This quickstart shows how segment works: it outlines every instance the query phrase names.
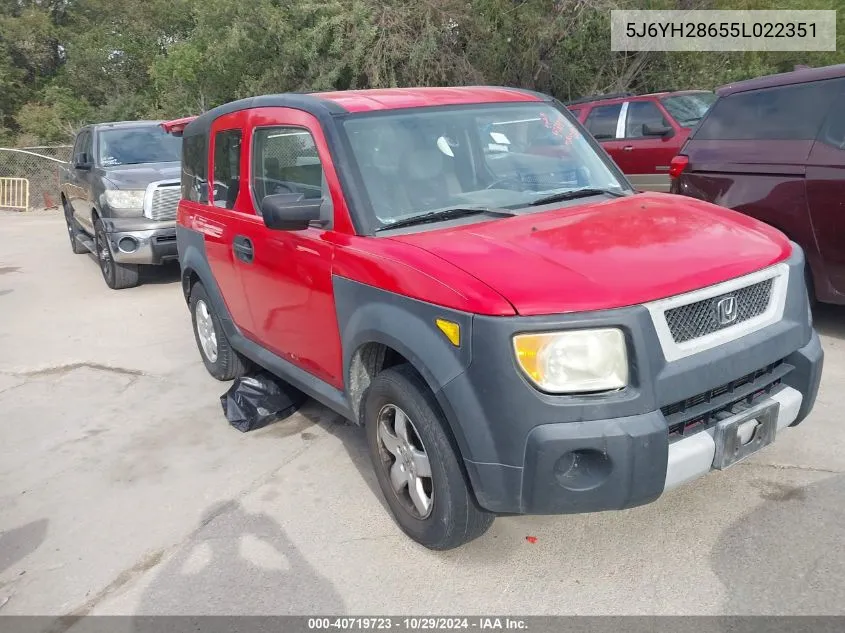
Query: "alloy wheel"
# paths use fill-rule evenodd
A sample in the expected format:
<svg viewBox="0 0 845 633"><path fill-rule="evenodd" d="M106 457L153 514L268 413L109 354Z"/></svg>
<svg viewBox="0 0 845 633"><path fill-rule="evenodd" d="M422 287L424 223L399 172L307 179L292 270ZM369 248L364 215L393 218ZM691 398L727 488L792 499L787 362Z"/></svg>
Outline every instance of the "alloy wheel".
<svg viewBox="0 0 845 633"><path fill-rule="evenodd" d="M211 363L216 363L218 356L218 345L216 332L211 314L205 301L201 299L196 303L195 312L196 329L202 350L206 357Z"/></svg>
<svg viewBox="0 0 845 633"><path fill-rule="evenodd" d="M409 416L397 406L390 404L383 406L378 417L377 435L382 465L386 471L393 492L406 511L418 519L425 519L430 515L433 507L433 485L430 461L419 434Z"/></svg>

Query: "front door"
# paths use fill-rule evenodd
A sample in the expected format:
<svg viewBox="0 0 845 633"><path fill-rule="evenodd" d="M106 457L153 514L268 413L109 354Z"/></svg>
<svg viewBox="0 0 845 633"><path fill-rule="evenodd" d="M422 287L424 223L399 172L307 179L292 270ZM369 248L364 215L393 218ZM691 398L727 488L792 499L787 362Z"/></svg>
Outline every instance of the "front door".
<svg viewBox="0 0 845 633"><path fill-rule="evenodd" d="M81 132L75 144L73 157L69 170L71 184L68 188L68 201L78 222L89 232L93 234L94 228L91 220L92 216L93 201L91 191L91 178L94 159L93 152L92 132L88 130ZM87 163L89 169L79 169L75 167L76 163Z"/></svg>
<svg viewBox="0 0 845 633"><path fill-rule="evenodd" d="M622 144L617 163L636 189L652 191L668 191L670 183L668 172L671 160L677 154L680 140L677 136L680 132L680 128L676 130L654 101L632 101L627 103L621 138ZM662 129L669 130L664 134L657 134Z"/></svg>
<svg viewBox="0 0 845 633"><path fill-rule="evenodd" d="M845 95L841 95L834 104L810 152L806 169L807 198L814 232L828 279L838 293L845 293Z"/></svg>
<svg viewBox="0 0 845 633"><path fill-rule="evenodd" d="M255 220L254 230L245 236L250 242L252 261L240 265L256 334L264 347L336 388L342 388L342 355L332 287L333 236L333 204L326 178L332 168L326 143L317 119L301 111L284 108L259 108L250 111L250 159L248 187ZM265 227L260 219L261 203L264 197L276 194L289 194L307 199L323 199L323 214L328 224L297 231L272 230Z"/></svg>

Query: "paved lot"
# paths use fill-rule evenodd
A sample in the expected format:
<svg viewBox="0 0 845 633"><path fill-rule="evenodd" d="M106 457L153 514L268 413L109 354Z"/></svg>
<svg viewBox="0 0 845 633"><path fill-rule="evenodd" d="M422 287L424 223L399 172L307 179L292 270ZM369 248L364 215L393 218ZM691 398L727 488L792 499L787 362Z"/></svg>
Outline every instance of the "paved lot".
<svg viewBox="0 0 845 633"><path fill-rule="evenodd" d="M501 518L485 537L457 551L435 554L413 544L400 533L383 509L360 433L313 402L291 419L244 435L228 427L217 400L226 387L207 376L196 350L175 270L166 270L135 290L108 291L92 258L71 254L60 217L46 213L26 216L0 214L0 614L437 613L600 614L845 613L845 422L845 309L825 308L817 317L827 355L821 395L810 419L753 460L675 491L648 506L624 512L576 516Z"/></svg>

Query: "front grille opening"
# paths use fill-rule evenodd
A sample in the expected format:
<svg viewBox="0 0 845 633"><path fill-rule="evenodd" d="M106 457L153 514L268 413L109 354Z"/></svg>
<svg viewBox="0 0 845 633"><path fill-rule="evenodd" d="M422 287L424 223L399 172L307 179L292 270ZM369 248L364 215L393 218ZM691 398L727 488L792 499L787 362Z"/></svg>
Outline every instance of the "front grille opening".
<svg viewBox="0 0 845 633"><path fill-rule="evenodd" d="M769 306L774 285L774 278L759 282L738 290L667 310L664 315L673 339L677 343L682 343L702 337L736 325L763 314ZM727 323L720 322L719 303L731 297L735 299L735 318Z"/></svg>
<svg viewBox="0 0 845 633"><path fill-rule="evenodd" d="M181 188L177 185L165 185L156 187L153 192L150 206L147 211L150 218L156 220L171 220L176 219L178 203L181 197Z"/></svg>
<svg viewBox="0 0 845 633"><path fill-rule="evenodd" d="M683 400L662 407L661 411L667 420L670 442L709 428L717 423L719 414L744 401L749 403L772 392L774 388L781 384L784 377L792 370L791 366L780 360L728 383Z"/></svg>

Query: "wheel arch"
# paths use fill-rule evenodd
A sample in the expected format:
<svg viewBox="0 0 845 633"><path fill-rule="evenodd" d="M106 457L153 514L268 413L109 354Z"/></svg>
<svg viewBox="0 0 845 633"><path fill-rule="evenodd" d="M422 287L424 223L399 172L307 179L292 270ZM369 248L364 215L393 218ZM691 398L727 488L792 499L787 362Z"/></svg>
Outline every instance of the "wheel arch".
<svg viewBox="0 0 845 633"><path fill-rule="evenodd" d="M361 409L369 385L378 372L399 363L407 363L418 373L439 404L450 433L455 440L461 454L466 455L466 439L442 388L463 373L470 364L472 315L445 308L392 293L343 278L334 277L333 284L342 346L344 383L347 398L356 423L361 423ZM456 346L451 343L434 322L438 319L445 319L458 324L460 329L460 343Z"/></svg>

